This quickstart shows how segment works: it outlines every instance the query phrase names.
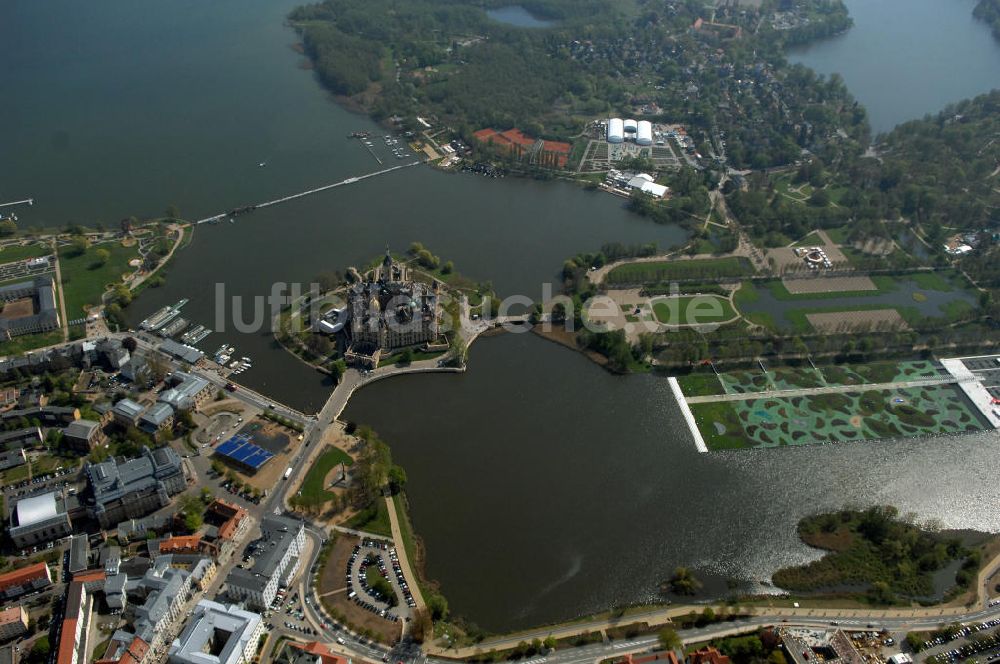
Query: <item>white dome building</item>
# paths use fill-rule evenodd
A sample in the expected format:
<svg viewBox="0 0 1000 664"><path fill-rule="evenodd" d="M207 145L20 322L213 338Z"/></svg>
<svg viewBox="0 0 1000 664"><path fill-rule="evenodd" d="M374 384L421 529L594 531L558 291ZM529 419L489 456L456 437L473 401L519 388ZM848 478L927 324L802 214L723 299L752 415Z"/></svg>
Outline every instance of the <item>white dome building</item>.
<svg viewBox="0 0 1000 664"><path fill-rule="evenodd" d="M607 136L607 141L610 143L620 143L624 142L624 124L622 119L618 118L611 118L608 123Z"/></svg>
<svg viewBox="0 0 1000 664"><path fill-rule="evenodd" d="M652 145L653 141L652 130L652 126L650 122L645 120L637 122L636 142L638 145L647 146Z"/></svg>

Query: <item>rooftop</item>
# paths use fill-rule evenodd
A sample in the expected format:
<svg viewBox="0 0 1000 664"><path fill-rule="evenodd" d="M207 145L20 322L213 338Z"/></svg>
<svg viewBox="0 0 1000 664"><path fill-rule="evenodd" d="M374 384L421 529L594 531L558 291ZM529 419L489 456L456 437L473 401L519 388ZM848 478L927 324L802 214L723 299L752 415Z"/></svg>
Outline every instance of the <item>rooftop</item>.
<svg viewBox="0 0 1000 664"><path fill-rule="evenodd" d="M17 525L21 527L43 522L59 515L56 499L58 493L54 491L22 499L17 502L16 508L17 516Z"/></svg>
<svg viewBox="0 0 1000 664"><path fill-rule="evenodd" d="M243 658L243 654L260 628L262 620L260 615L239 608L233 605L224 605L208 600L201 600L197 605L193 615L179 636L172 644L169 651L169 661L178 664L234 664Z"/></svg>

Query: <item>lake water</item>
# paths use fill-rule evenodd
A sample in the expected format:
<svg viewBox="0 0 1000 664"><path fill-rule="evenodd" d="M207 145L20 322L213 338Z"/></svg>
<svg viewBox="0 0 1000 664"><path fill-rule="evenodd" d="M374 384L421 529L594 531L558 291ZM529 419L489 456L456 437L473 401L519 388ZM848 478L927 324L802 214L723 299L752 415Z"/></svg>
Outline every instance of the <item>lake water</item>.
<svg viewBox="0 0 1000 664"><path fill-rule="evenodd" d="M518 5L514 5L495 9L487 10L486 12L489 18L496 21L517 27L528 28L540 28L551 27L555 22L537 18L524 8Z"/></svg>
<svg viewBox="0 0 1000 664"><path fill-rule="evenodd" d="M994 39L989 28L971 16L977 0L844 0L856 25L844 34L792 51L788 59L806 65L823 74L841 73L848 88L867 109L874 134L887 132L899 123L936 113L950 103L981 94L1000 86L1000 41Z"/></svg>
<svg viewBox="0 0 1000 664"><path fill-rule="evenodd" d="M655 586L679 563L693 566L715 592L730 578L759 584L777 567L814 556L795 541L794 525L800 514L844 505L889 502L954 527L1000 530L993 489L1000 466L997 435L697 455L663 380L655 376L613 377L574 353L532 337L509 335L475 344L468 374L407 377L378 383L359 393L347 416L373 425L391 442L396 459L407 468L415 525L428 544L428 566L457 611L493 629L522 626L654 597ZM291 47L296 37L281 22L298 0L173 0L113 0L85 5L69 0L9 0L3 4L0 38L6 47L0 82L6 100L0 107L0 201L33 196L39 204L18 211L25 225L56 225L70 221L116 223L124 215L159 215L171 203L193 219L382 168L361 145L344 137L353 130L379 128L333 104ZM167 286L145 292L129 310L134 320L186 296L185 318L216 327L215 283L224 283L227 295L265 296L274 281L307 281L320 271L342 268L419 239L473 278L492 281L503 292L537 296L568 256L610 240L672 244L684 236L677 228L656 226L625 211L620 200L562 184L442 174L420 166L242 217L236 224L202 227L169 270ZM230 325L201 344L210 351L226 340L255 361L245 383L308 411L322 403L330 388L324 377L279 350L269 333L238 334ZM886 30L881 48L893 52L909 43L906 33ZM924 31L925 12L899 12ZM981 71L995 61L982 58L963 71ZM948 4L964 21L968 0ZM894 92L904 114L921 114ZM912 59L914 76L927 76L920 59ZM957 50L965 48L966 33L953 33ZM941 104L969 93L941 93ZM864 12L851 3L862 29ZM929 0L911 0L928 12ZM970 87L986 89L988 76Z"/></svg>
<svg viewBox="0 0 1000 664"><path fill-rule="evenodd" d="M803 515L850 505L892 504L923 519L939 518L946 527L1000 531L994 484L1000 465L1000 437L995 432L960 436L697 454L665 378L651 375L615 377L575 353L529 334L509 334L480 341L472 347L468 373L409 376L376 382L353 396L344 417L373 426L392 446L394 460L406 467L414 528L426 540L428 576L439 580L453 610L491 629L514 629L608 609L613 605L657 599L657 586L679 565L692 566L706 583L706 594L725 595L727 579L761 590L776 568L813 559L816 554L798 542L794 526Z"/></svg>
<svg viewBox="0 0 1000 664"><path fill-rule="evenodd" d="M4 5L0 36L8 46L7 66L0 68L0 88L13 103L0 104L0 126L17 128L0 136L0 201L35 196L36 206L17 209L23 226L102 222L109 226L130 215L158 215L175 203L184 217L194 219L400 164L381 141L382 130L365 118L342 109L320 87L292 47L297 37L282 21L299 0L221 0L217 2L117 0L86 6L67 0L40 3L14 0ZM566 184L439 173L421 165L240 217L237 223L198 227L193 245L178 255L164 287L146 291L128 310L133 323L164 305L189 297L183 317L216 328L215 283L226 283L226 294L249 298L269 294L273 282L308 282L318 273L363 263L390 247L399 252L419 240L473 279L491 282L505 294L521 293L538 300L543 282L554 281L565 258L581 251L596 251L604 241L655 242L665 248L687 237L678 227L658 226L626 211L622 200ZM325 401L329 387L324 377L276 348L270 333L241 334L229 330L211 335L200 346L210 352L226 341L254 360L254 369L241 376L249 386L274 392L288 403L310 411ZM371 130L382 166L349 132Z"/></svg>

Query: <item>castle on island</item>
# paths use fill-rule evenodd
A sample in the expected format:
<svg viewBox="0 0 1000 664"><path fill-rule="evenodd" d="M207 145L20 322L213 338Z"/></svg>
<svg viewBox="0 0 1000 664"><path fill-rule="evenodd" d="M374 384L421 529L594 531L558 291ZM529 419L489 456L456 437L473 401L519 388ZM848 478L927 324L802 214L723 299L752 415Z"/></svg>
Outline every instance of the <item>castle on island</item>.
<svg viewBox="0 0 1000 664"><path fill-rule="evenodd" d="M437 349L440 344L439 305L440 283L436 281L426 284L412 278L409 266L395 260L388 250L382 262L349 287L346 310L337 311L349 342L344 356L348 363L365 368L376 368L382 356L398 349L421 346L425 349Z"/></svg>

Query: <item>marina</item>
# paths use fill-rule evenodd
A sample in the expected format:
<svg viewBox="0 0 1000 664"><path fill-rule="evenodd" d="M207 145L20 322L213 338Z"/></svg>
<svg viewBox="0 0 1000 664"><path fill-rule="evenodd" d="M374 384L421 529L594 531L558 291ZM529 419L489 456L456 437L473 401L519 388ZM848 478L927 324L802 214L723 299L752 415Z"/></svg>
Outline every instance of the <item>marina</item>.
<svg viewBox="0 0 1000 664"><path fill-rule="evenodd" d="M191 345L197 344L213 332L204 325L197 325L186 332L182 335L181 340L184 343Z"/></svg>
<svg viewBox="0 0 1000 664"><path fill-rule="evenodd" d="M163 337L172 337L176 335L186 328L190 322L183 318L178 317L168 324L164 325L158 332L159 335Z"/></svg>
<svg viewBox="0 0 1000 664"><path fill-rule="evenodd" d="M145 319L140 324L140 328L149 331L157 331L164 327L179 316L181 308L188 303L188 299L184 298L173 305L164 307Z"/></svg>

